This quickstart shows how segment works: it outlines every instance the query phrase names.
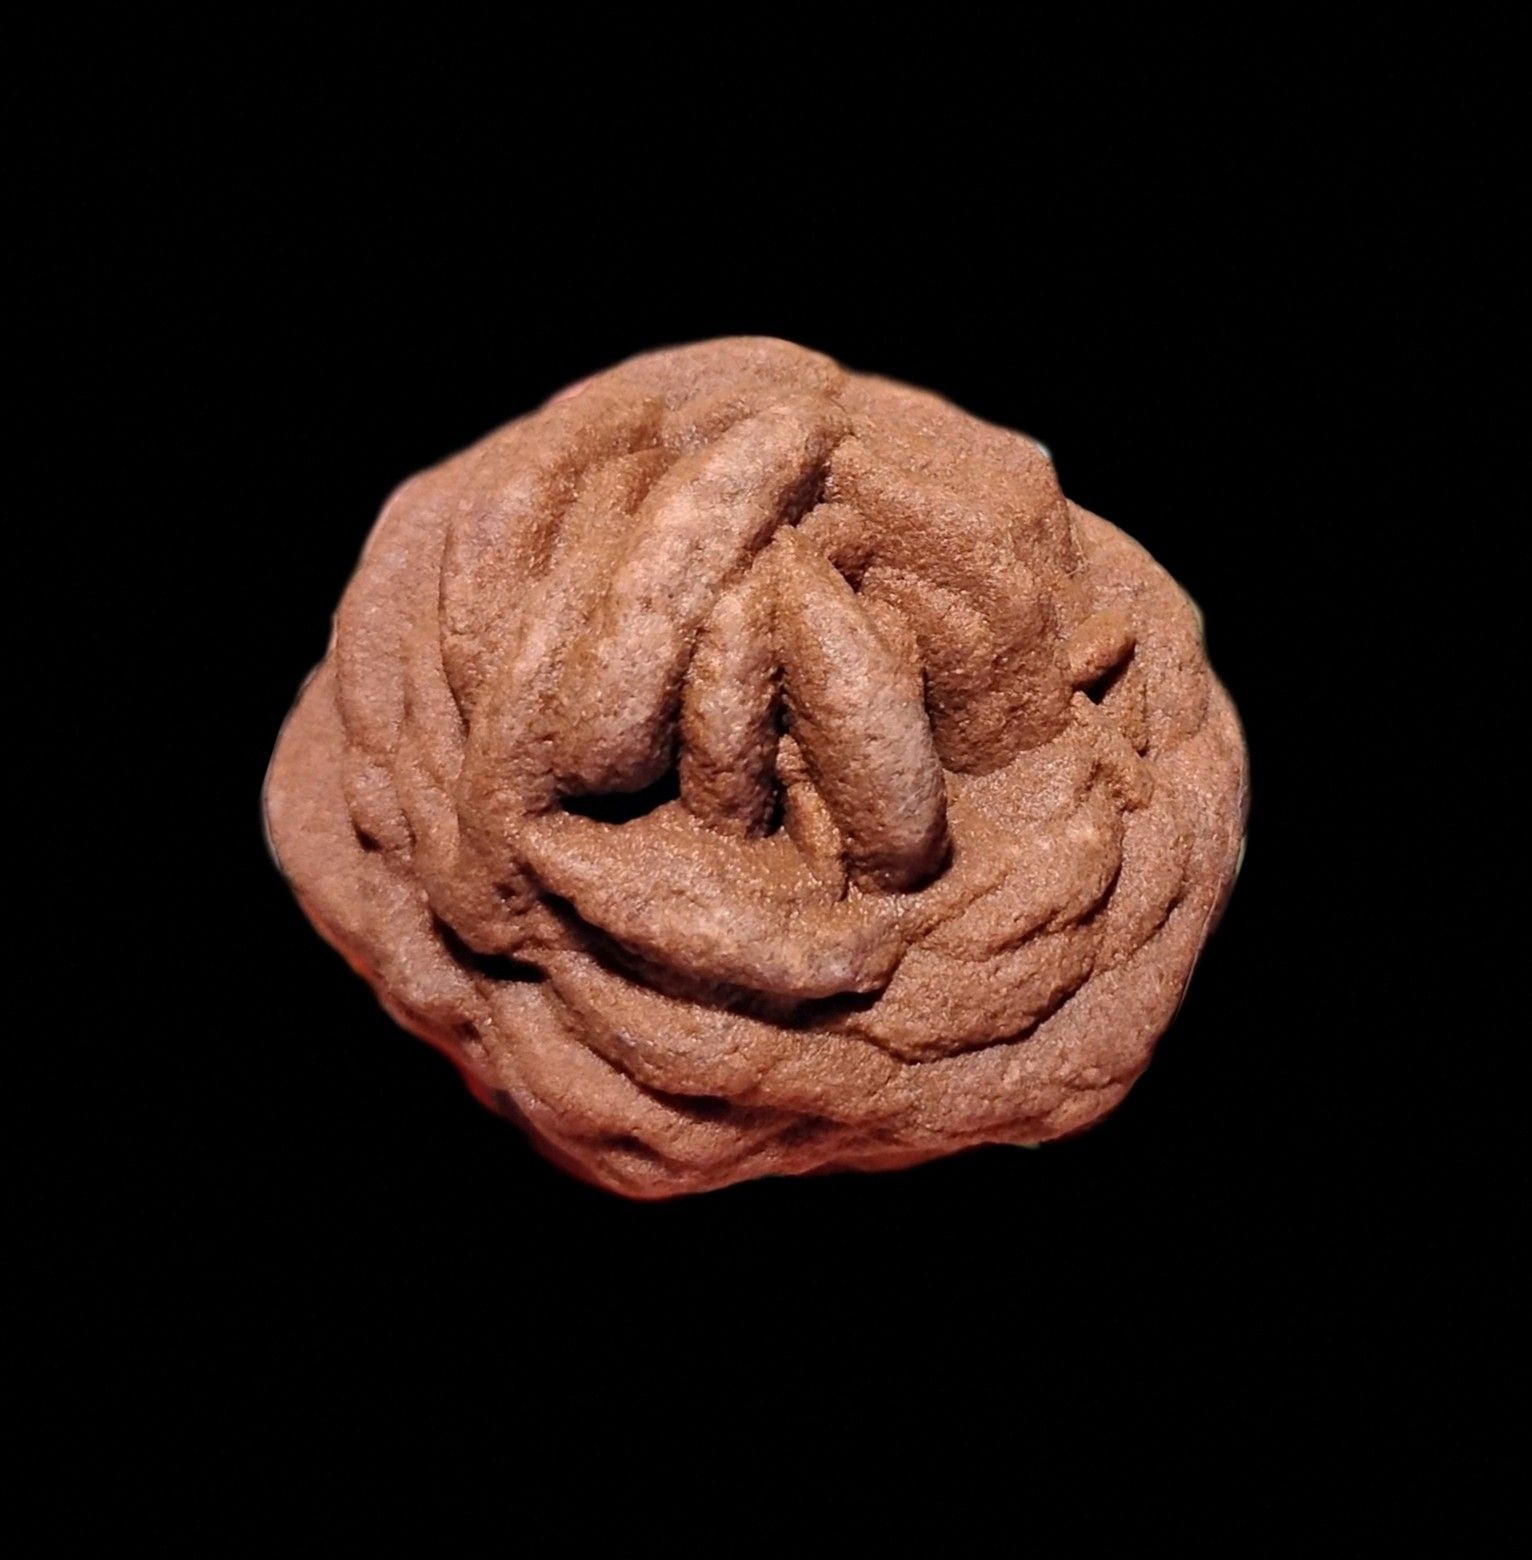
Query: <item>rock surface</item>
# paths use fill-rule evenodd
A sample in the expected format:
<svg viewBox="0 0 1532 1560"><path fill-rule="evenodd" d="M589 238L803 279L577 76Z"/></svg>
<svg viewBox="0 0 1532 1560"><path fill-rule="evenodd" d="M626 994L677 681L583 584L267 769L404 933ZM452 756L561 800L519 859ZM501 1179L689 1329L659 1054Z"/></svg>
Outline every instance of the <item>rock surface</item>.
<svg viewBox="0 0 1532 1560"><path fill-rule="evenodd" d="M1121 1100L1171 1017L1234 875L1245 819L1245 754L1233 706L1207 667L1196 611L1179 587L1125 534L1066 501L1040 447L910 387L847 373L824 357L776 340L732 339L650 354L601 374L401 487L384 509L338 611L331 645L282 731L266 786L272 848L306 911L403 1024L452 1055L482 1098L524 1122L558 1161L615 1192L652 1198L822 1167L892 1168L985 1142L1033 1143L1083 1128Z"/></svg>

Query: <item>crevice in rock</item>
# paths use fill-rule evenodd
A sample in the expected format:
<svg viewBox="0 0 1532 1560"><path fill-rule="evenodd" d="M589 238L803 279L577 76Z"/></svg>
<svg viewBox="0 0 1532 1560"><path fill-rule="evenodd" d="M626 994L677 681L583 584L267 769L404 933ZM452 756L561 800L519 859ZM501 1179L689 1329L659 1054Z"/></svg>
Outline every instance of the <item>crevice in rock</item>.
<svg viewBox="0 0 1532 1560"><path fill-rule="evenodd" d="M486 979L502 983L509 982L536 983L546 979L545 973L538 966L510 955L482 953L469 947L440 917L433 916L433 928L451 957L462 967Z"/></svg>
<svg viewBox="0 0 1532 1560"><path fill-rule="evenodd" d="M1100 705L1127 673L1133 663L1134 657L1131 651L1116 664L1084 686L1082 690L1095 704Z"/></svg>
<svg viewBox="0 0 1532 1560"><path fill-rule="evenodd" d="M561 801L565 811L605 824L618 825L636 820L680 798L679 770L673 765L660 779L636 791L567 796Z"/></svg>

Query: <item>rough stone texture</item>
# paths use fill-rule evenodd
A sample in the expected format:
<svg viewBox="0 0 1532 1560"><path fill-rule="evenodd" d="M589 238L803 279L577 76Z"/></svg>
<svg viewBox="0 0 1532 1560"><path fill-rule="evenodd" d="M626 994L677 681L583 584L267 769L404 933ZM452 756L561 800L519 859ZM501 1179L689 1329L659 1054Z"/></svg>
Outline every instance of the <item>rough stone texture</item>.
<svg viewBox="0 0 1532 1560"><path fill-rule="evenodd" d="M987 1142L1033 1143L1083 1128L1122 1099L1172 1015L1234 875L1245 819L1245 757L1235 711L1205 662L1196 609L1129 537L1066 501L1039 446L908 386L848 374L824 357L776 340L736 339L650 354L595 377L402 487L387 504L340 606L329 653L306 685L276 747L265 794L271 844L307 913L404 1025L448 1052L484 1099L524 1122L559 1162L618 1193L651 1198L821 1167L888 1168Z"/></svg>

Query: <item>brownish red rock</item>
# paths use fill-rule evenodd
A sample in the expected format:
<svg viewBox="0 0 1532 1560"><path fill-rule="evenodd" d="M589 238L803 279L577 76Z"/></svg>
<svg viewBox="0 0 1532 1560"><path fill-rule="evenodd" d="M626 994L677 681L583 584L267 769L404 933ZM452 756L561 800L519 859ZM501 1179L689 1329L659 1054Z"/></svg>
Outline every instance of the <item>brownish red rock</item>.
<svg viewBox="0 0 1532 1560"><path fill-rule="evenodd" d="M265 794L271 844L303 907L402 1023L452 1055L483 1098L523 1121L558 1160L614 1191L650 1198L820 1167L891 1168L985 1142L1033 1143L1083 1128L1121 1100L1173 1013L1235 871L1245 817L1245 755L1233 706L1207 667L1196 609L1130 538L1066 500L1040 447L916 389L846 372L824 357L776 340L737 339L654 353L597 376L400 488L384 509L338 611L330 651L304 688L276 747Z"/></svg>

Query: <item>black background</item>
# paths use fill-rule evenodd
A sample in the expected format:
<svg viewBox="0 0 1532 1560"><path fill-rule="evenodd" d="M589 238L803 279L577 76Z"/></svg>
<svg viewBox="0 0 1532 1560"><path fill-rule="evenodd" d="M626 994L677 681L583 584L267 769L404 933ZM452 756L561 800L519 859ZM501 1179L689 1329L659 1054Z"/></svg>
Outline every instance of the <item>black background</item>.
<svg viewBox="0 0 1532 1560"><path fill-rule="evenodd" d="M161 720L125 763L158 843L132 1030L90 1070L91 1159L70 1164L90 1280L68 1300L91 1361L68 1442L84 1467L115 1471L109 1515L159 1537L265 1528L357 1536L377 1522L469 1511L509 1543L532 1532L578 1547L599 1513L666 1525L721 1497L719 1549L826 1504L829 1543L932 1509L959 1550L998 1516L1013 1541L1154 1513L1188 1535L1486 1524L1500 1454L1476 1432L1498 1379L1502 1297L1479 1278L1503 1236L1469 1232L1457 1190L1489 1151L1440 1145L1471 1119L1431 1062L1440 984L1394 917L1424 868L1391 846L1393 823L1427 782L1404 710L1431 703L1425 551L1472 456L1457 390L1500 319L1470 260L1496 244L1484 159L1502 101L1453 39L1408 60L1351 39L1256 59L1227 40L1170 36L1179 74L1147 59L1061 61L977 40L852 81L823 63L757 78L637 58L614 87L570 54L430 65L402 44L380 68L201 38L199 70L136 83L94 129L74 180L38 180L54 233L84 207L95 282L75 295L85 378L110 389L129 505L102 520L98 558L154 581L119 648L149 653ZM1204 607L1211 656L1247 723L1254 796L1245 872L1172 1031L1124 1107L1085 1137L1035 1152L984 1150L900 1174L758 1183L662 1205L632 1205L568 1179L470 1098L445 1060L398 1030L305 922L263 851L257 798L269 750L381 501L397 482L591 371L647 347L739 332L778 334L938 392L1049 445L1069 495L1143 541Z"/></svg>

